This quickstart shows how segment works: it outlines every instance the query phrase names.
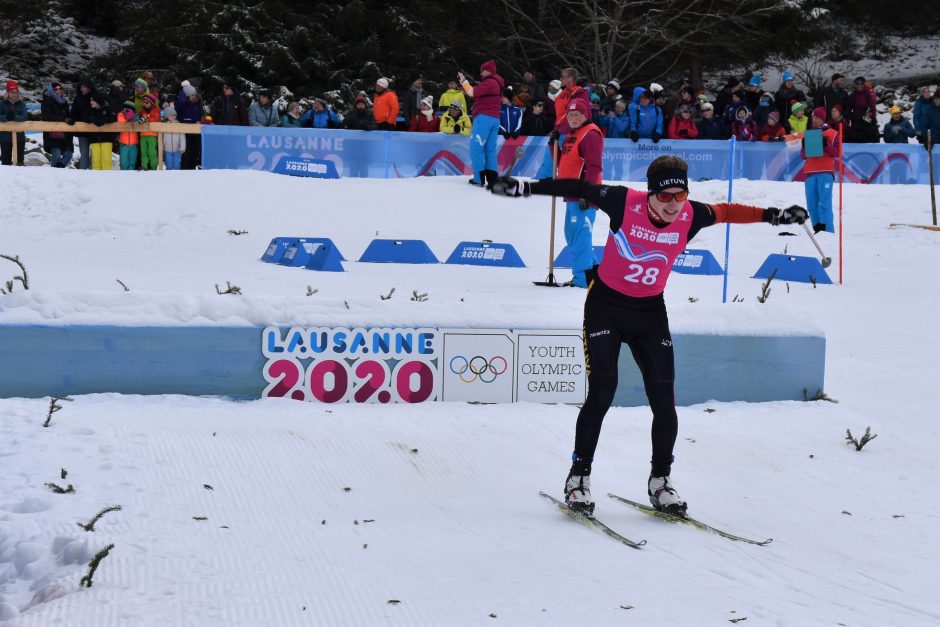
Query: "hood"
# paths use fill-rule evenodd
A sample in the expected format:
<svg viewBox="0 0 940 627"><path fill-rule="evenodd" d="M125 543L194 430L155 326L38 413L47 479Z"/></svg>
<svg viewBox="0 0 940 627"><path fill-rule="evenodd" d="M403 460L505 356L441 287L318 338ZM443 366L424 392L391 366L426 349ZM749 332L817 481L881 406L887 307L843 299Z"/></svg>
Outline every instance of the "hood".
<svg viewBox="0 0 940 627"><path fill-rule="evenodd" d="M643 86L636 86L633 91L633 103L639 106L639 100L642 95L646 90Z"/></svg>

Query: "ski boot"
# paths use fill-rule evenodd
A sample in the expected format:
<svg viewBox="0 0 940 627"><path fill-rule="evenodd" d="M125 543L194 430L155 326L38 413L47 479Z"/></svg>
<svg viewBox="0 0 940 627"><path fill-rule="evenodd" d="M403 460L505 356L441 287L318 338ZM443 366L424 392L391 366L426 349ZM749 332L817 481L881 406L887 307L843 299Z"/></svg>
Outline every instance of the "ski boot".
<svg viewBox="0 0 940 627"><path fill-rule="evenodd" d="M657 510L674 516L685 517L687 513L687 504L679 496L672 485L669 475L659 477L651 475L648 481L648 493L652 506Z"/></svg>
<svg viewBox="0 0 940 627"><path fill-rule="evenodd" d="M574 463L567 477L564 492L566 505L573 511L589 516L593 514L595 503L591 495L590 486L590 466Z"/></svg>

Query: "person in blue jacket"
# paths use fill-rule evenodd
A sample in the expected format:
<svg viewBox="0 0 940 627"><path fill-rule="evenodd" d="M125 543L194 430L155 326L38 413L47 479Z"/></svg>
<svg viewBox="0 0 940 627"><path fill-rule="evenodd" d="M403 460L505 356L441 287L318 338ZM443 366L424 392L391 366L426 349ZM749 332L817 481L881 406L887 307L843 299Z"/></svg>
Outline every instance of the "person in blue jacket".
<svg viewBox="0 0 940 627"><path fill-rule="evenodd" d="M609 111L601 120L599 126L606 131L606 137L609 139L628 138L630 135L630 118L626 110L627 106L625 101L621 99L616 101L613 106L613 110Z"/></svg>
<svg viewBox="0 0 940 627"><path fill-rule="evenodd" d="M515 138L520 136L523 118L523 109L512 104L512 91L508 87L503 93L500 109L499 134L505 138Z"/></svg>
<svg viewBox="0 0 940 627"><path fill-rule="evenodd" d="M313 103L311 109L301 118L301 124L303 127L319 129L337 129L343 127L341 118L332 110L324 99L320 98L316 98Z"/></svg>
<svg viewBox="0 0 940 627"><path fill-rule="evenodd" d="M655 143L661 139L663 130L663 114L661 109L652 102L652 93L641 86L637 86L633 92L633 101L629 106L630 130L630 139L636 143L641 137L651 139Z"/></svg>
<svg viewBox="0 0 940 627"><path fill-rule="evenodd" d="M914 137L915 133L912 123L903 117L901 109L897 106L892 106L890 109L891 118L885 125L883 129L883 138L885 143L908 143L909 138Z"/></svg>
<svg viewBox="0 0 940 627"><path fill-rule="evenodd" d="M912 121L917 141L922 144L926 144L926 129L928 116L927 115L931 102L931 92L929 86L925 86L921 88L920 96L915 100L912 117Z"/></svg>
<svg viewBox="0 0 940 627"><path fill-rule="evenodd" d="M926 109L923 120L925 125L923 129L923 133L926 141L929 133L931 147L936 144L940 143L940 88L938 88L932 96L931 103Z"/></svg>

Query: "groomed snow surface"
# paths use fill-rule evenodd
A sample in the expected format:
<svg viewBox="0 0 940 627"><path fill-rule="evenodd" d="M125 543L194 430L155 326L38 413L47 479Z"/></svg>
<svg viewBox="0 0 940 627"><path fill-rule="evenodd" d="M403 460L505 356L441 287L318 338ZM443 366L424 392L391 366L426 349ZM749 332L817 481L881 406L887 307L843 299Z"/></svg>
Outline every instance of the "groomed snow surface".
<svg viewBox="0 0 940 627"><path fill-rule="evenodd" d="M649 453L649 409L613 408L608 415L594 467L593 486L599 518L628 537L648 540L644 549L630 549L560 514L538 491L560 495L570 456L577 408L569 406L444 404L327 406L283 400L240 402L214 398L91 395L64 402L44 429L50 399L0 399L0 623L18 625L720 625L746 618L745 625L937 625L940 621L936 582L940 579L940 447L938 233L888 224L930 222L929 190L925 186L846 186L844 286L773 282L769 301L755 304L762 282L749 278L769 253L816 254L802 228L753 225L732 227L730 294L746 301L721 306L721 278L672 275L666 297L672 319L693 329L735 332L736 312L791 310L827 334L826 395L840 402L715 403L679 408L680 426L673 477L692 514L716 527L774 543L764 547L742 544L643 515L605 497L609 491L644 502ZM0 167L0 253L22 257L32 289L0 297L0 324L376 324L579 328L583 291L532 287L546 275L549 199L496 199L456 178L318 181L251 172L90 172ZM272 236L331 236L346 257L353 260L377 237L425 239L442 260L459 241L488 239L513 243L530 268L510 269L346 263L347 273L319 273L258 262ZM734 200L781 207L804 200L801 184L735 181ZM724 256L724 225L704 230L692 245ZM727 181L693 183L694 199L724 201ZM113 542L88 588L78 587L93 554ZM868 426L878 437L859 452L845 442L846 428L858 438ZM835 260L829 275L838 279L838 240L822 233L820 243ZM76 525L114 504L90 533ZM228 281L242 288L242 297L214 293ZM608 223L599 215L594 243L603 243ZM3 284L19 269L0 259ZM44 484L73 485L75 493L55 494ZM409 301L412 290L429 293L428 302Z"/></svg>

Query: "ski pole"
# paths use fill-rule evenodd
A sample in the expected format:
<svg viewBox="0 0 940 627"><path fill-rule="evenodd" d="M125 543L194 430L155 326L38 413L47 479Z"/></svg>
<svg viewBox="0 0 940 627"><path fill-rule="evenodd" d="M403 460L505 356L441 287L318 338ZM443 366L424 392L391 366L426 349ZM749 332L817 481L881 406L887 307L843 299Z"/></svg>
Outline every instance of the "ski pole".
<svg viewBox="0 0 940 627"><path fill-rule="evenodd" d="M549 257L549 271L547 279L543 282L533 282L537 285L542 286L561 287L556 281L553 272L554 266L554 253L555 231L556 207L556 196L552 195L551 202L550 244ZM555 179L557 171L557 141L552 143L552 179Z"/></svg>
<svg viewBox="0 0 940 627"><path fill-rule="evenodd" d="M931 195L932 213L933 226L937 226L937 213L933 167L932 150L933 146L932 139L932 131L928 128L927 137L928 165L929 169L929 178Z"/></svg>
<svg viewBox="0 0 940 627"><path fill-rule="evenodd" d="M810 229L808 225L804 222L802 226L813 243L818 251L821 257L821 264L823 268L828 268L831 264L832 261L830 257L826 256L817 241L813 233Z"/></svg>

